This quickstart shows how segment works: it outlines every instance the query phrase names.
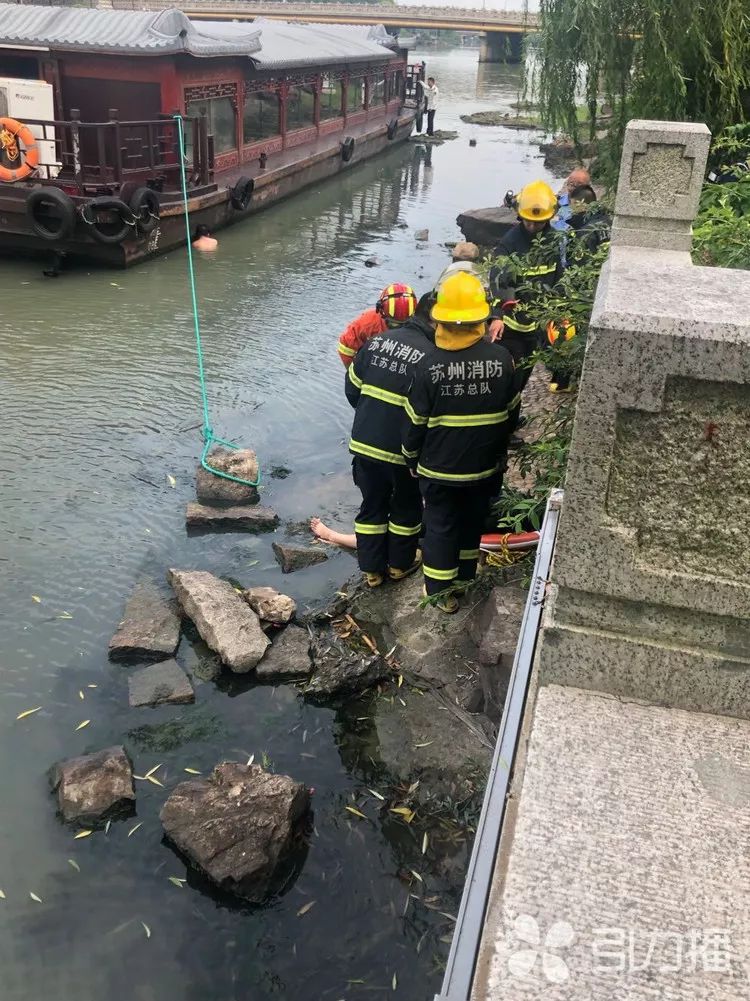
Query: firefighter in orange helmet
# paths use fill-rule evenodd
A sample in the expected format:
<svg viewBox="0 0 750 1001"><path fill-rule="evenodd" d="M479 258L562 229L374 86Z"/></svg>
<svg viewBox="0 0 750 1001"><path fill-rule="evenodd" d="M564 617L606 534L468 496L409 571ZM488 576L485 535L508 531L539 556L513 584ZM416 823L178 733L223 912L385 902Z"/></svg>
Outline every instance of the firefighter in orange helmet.
<svg viewBox="0 0 750 1001"><path fill-rule="evenodd" d="M383 333L390 328L398 327L414 314L417 304L417 296L409 285L401 283L392 283L383 289L373 309L367 310L350 323L338 340L338 352L344 366L348 368L359 350L369 338Z"/></svg>

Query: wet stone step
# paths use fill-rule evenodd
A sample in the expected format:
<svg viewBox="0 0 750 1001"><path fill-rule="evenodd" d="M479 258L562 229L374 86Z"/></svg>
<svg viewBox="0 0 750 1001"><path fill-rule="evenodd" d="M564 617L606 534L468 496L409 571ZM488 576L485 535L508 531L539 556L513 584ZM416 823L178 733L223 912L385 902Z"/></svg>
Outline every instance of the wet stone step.
<svg viewBox="0 0 750 1001"><path fill-rule="evenodd" d="M322 548L304 547L273 543L272 547L275 557L281 568L283 573L290 573L318 563L324 562L328 557L326 552Z"/></svg>
<svg viewBox="0 0 750 1001"><path fill-rule="evenodd" d="M181 704L194 702L195 694L192 682L173 658L137 671L129 676L129 703L131 707L155 706L162 704Z"/></svg>
<svg viewBox="0 0 750 1001"><path fill-rule="evenodd" d="M258 616L229 583L206 571L184 571L171 569L167 575L184 612L193 622L207 645L220 656L222 661L235 673L246 673L252 670L262 658L269 644L269 640L262 630Z"/></svg>
<svg viewBox="0 0 750 1001"><path fill-rule="evenodd" d="M138 583L126 605L123 618L109 645L109 657L111 661L160 660L173 656L179 643L181 619L176 602L162 591L154 581L146 580Z"/></svg>
<svg viewBox="0 0 750 1001"><path fill-rule="evenodd" d="M256 668L256 676L259 680L272 681L281 681L310 676L313 667L310 655L310 636L306 628L290 625L274 640L272 645Z"/></svg>
<svg viewBox="0 0 750 1001"><path fill-rule="evenodd" d="M279 522L278 515L272 510L266 507L246 505L239 505L223 507L216 507L194 502L188 502L186 509L186 523L187 527L204 528L234 528L252 531L263 531L275 529Z"/></svg>

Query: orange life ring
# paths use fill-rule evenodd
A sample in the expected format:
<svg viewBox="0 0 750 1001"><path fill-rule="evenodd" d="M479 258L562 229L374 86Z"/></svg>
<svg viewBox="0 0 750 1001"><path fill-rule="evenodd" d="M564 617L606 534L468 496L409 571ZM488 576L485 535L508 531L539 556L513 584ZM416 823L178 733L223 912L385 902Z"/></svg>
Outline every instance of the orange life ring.
<svg viewBox="0 0 750 1001"><path fill-rule="evenodd" d="M36 142L36 138L29 127L9 117L0 117L0 150L6 154L6 158L11 162L18 160L20 165L16 168L0 165L0 181L13 182L24 179L32 174L39 164L40 153ZM23 143L23 150L18 142Z"/></svg>

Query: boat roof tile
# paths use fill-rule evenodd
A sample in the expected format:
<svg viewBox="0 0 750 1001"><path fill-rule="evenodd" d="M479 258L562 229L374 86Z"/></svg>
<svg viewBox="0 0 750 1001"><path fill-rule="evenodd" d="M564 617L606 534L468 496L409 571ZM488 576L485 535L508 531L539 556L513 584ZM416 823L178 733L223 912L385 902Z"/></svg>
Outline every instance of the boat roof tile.
<svg viewBox="0 0 750 1001"><path fill-rule="evenodd" d="M192 20L175 7L157 12L149 11L40 6L22 3L0 3L0 45L133 55L188 54L199 57L242 55L250 57L259 69L275 69L383 59L399 44L381 25L361 26L298 23L259 18L252 22Z"/></svg>

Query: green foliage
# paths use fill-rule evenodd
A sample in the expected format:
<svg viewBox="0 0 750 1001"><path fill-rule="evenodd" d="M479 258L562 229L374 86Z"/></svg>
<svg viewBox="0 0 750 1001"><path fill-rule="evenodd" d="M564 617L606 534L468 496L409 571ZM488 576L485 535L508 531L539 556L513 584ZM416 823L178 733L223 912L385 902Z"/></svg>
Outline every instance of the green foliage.
<svg viewBox="0 0 750 1001"><path fill-rule="evenodd" d="M737 163L746 170L750 157L750 124L727 128L713 140L709 160L711 168L717 171L732 170L739 180L720 184L706 183L702 191L699 212L693 228L693 258L695 263L704 265L750 269L750 173L736 169Z"/></svg>
<svg viewBox="0 0 750 1001"><path fill-rule="evenodd" d="M575 107L584 100L590 112L589 137L595 137L598 101L604 100L612 107L615 116L610 131L611 159L615 164L624 126L630 118L705 121L714 132L748 120L750 111L750 6L746 0L713 0L709 3L696 3L692 0L540 0L541 28L536 59L532 64L527 85L540 104L543 120L551 130L564 130L577 139L580 129Z"/></svg>

